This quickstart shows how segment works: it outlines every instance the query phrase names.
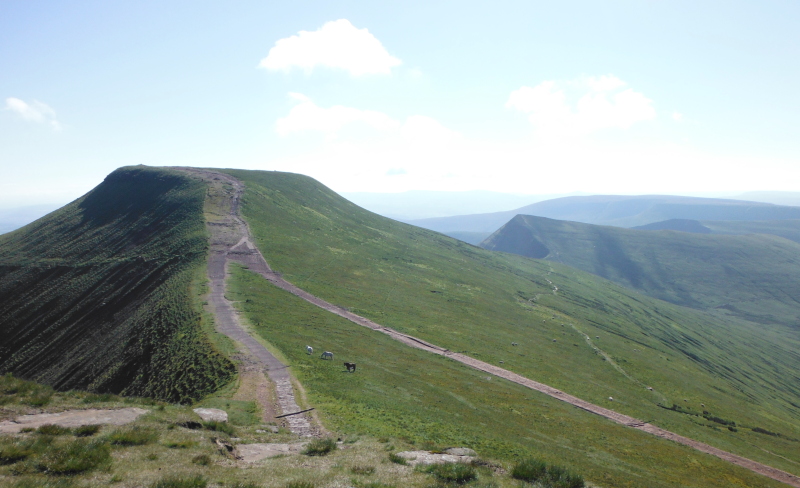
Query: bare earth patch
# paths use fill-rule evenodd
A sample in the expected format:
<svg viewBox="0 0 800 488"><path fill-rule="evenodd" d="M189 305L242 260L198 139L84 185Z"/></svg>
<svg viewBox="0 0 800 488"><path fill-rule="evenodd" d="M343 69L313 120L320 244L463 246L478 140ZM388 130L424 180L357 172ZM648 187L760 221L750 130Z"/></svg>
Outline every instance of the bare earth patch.
<svg viewBox="0 0 800 488"><path fill-rule="evenodd" d="M406 451L397 453L397 456L406 459L407 463L412 466L421 465L454 463L469 463L473 458L473 456L467 455L459 455L444 453L434 453L427 451Z"/></svg>
<svg viewBox="0 0 800 488"><path fill-rule="evenodd" d="M265 443L257 444L240 444L236 446L238 450L241 462L252 463L268 458L283 455L297 454L305 447L307 443L293 443L289 444L271 443Z"/></svg>
<svg viewBox="0 0 800 488"><path fill-rule="evenodd" d="M24 428L37 428L42 425L51 424L67 427L78 427L84 425L100 424L117 425L122 425L132 422L142 415L150 411L138 408L123 408L125 409L105 410L92 409L82 410L73 410L57 413L36 414L20 416L13 420L0 422L0 433L17 433Z"/></svg>

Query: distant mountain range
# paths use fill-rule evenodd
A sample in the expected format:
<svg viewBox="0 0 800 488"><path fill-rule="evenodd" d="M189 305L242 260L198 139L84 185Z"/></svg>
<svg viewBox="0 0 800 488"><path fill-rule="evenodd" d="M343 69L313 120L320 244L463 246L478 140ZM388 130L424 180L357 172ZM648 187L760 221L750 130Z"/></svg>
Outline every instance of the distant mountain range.
<svg viewBox="0 0 800 488"><path fill-rule="evenodd" d="M477 237L489 235L517 215L530 215L583 223L624 227L635 227L672 219L728 221L754 221L800 219L800 207L775 205L767 203L737 200L674 196L650 195L637 196L597 195L593 196L576 196L551 199L509 211L407 221L408 223L457 237L463 232L476 233L470 242L477 244Z"/></svg>
<svg viewBox="0 0 800 488"><path fill-rule="evenodd" d="M416 219L433 218L467 214L503 211L566 195L536 195L516 194L486 191L426 191L417 190L397 193L352 192L341 194L352 202L368 210L383 216L403 221Z"/></svg>
<svg viewBox="0 0 800 488"><path fill-rule="evenodd" d="M523 215L518 215L479 245L484 248L562 263L594 274L660 299L689 307L735 315L760 323L780 323L795 328L800 327L800 310L797 299L800 291L800 221L728 222L673 220L644 226L659 231L602 226ZM783 234L786 238L775 236L770 233Z"/></svg>

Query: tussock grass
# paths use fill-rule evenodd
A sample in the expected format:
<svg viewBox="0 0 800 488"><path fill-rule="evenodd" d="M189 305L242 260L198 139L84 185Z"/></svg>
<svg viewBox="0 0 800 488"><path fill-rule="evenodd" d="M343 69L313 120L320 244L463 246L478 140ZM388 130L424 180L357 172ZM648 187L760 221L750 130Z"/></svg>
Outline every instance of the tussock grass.
<svg viewBox="0 0 800 488"><path fill-rule="evenodd" d="M203 428L207 430L224 433L230 436L235 436L236 432L235 428L227 422L211 421L206 421L202 423Z"/></svg>
<svg viewBox="0 0 800 488"><path fill-rule="evenodd" d="M353 474L365 475L369 475L374 474L375 470L375 466L365 466L357 465L351 467L350 470Z"/></svg>
<svg viewBox="0 0 800 488"><path fill-rule="evenodd" d="M73 475L106 467L111 464L111 458L110 449L107 443L103 441L93 441L77 439L65 445L53 445L39 458L35 462L36 469L47 474L64 475Z"/></svg>
<svg viewBox="0 0 800 488"><path fill-rule="evenodd" d="M324 456L336 450L337 449L336 440L329 437L330 438L316 439L312 440L305 448L302 453L309 456Z"/></svg>
<svg viewBox="0 0 800 488"><path fill-rule="evenodd" d="M101 426L92 424L93 425L84 425L77 427L74 431L74 435L77 437L89 437L94 435L99 432Z"/></svg>
<svg viewBox="0 0 800 488"><path fill-rule="evenodd" d="M517 463L511 471L511 476L516 479L532 483L536 483L543 488L583 488L585 485L583 478L579 475L574 474L562 467L554 465L549 465L542 460L529 458Z"/></svg>
<svg viewBox="0 0 800 488"><path fill-rule="evenodd" d="M168 475L151 485L152 488L205 488L208 484L208 480L201 475L190 476L172 475Z"/></svg>
<svg viewBox="0 0 800 488"><path fill-rule="evenodd" d="M108 437L111 444L123 446L138 446L152 443L158 440L160 434L155 429L136 425L120 428L111 433Z"/></svg>
<svg viewBox="0 0 800 488"><path fill-rule="evenodd" d="M462 463L445 463L443 464L432 464L421 468L421 471L433 475L439 481L443 483L450 483L458 485L463 485L477 479L477 473L474 467L470 465Z"/></svg>
<svg viewBox="0 0 800 488"><path fill-rule="evenodd" d="M37 428L35 432L39 434L55 436L71 434L71 429L57 425L51 424L44 424Z"/></svg>

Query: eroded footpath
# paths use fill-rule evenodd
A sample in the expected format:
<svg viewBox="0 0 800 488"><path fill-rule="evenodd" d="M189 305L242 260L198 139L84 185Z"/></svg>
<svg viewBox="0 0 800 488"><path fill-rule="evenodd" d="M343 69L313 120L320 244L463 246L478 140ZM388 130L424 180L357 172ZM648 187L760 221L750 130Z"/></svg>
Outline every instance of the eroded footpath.
<svg viewBox="0 0 800 488"><path fill-rule="evenodd" d="M249 356L248 361L265 373L274 386L279 412L271 418L265 418L264 421L276 421L275 417L301 411L296 400L292 383L287 367L246 331L240 322L238 312L226 297L228 268L230 261L238 255L234 249L240 248L243 242L249 242L249 229L246 224L239 216L239 203L245 186L238 180L222 173L192 168L179 168L208 182L213 193L212 197L217 199L216 207L228 210L220 215L207 216L207 226L210 232L210 249L208 261L208 276L210 284L209 303L214 313L216 330L242 345ZM305 437L317 435L320 429L312 423L310 416L302 414L283 417L281 422L295 434ZM274 412L272 405L267 404L269 396L265 390L268 386L265 382L259 382L256 397L264 412Z"/></svg>

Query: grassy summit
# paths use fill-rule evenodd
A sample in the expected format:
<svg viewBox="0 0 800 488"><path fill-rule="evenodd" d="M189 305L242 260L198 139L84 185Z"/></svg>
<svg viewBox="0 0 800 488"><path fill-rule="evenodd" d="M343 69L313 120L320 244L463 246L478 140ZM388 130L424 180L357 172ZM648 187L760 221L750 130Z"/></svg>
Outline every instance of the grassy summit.
<svg viewBox="0 0 800 488"><path fill-rule="evenodd" d="M784 329L767 331L747 321L726 320L640 295L598 277L559 264L486 251L436 233L383 218L355 206L310 178L289 173L226 171L247 184L242 210L266 259L290 281L316 295L376 321L443 346L504 367L583 398L794 473L800 458L795 439L800 438L798 403L800 388L796 334ZM737 432L702 416L703 404L710 417L736 422ZM784 436L761 435L749 429L757 426ZM268 320L255 314L250 318L255 322ZM302 349L305 344L301 338L294 347Z"/></svg>
<svg viewBox="0 0 800 488"><path fill-rule="evenodd" d="M147 396L174 401L189 401L217 388L231 378L234 366L211 347L200 329L200 307L191 288L203 274L208 246L203 214L206 185L174 171L131 166L111 173L102 184L76 201L23 228L0 237L0 331L4 340L0 346L0 372L9 372L62 389L75 388Z"/></svg>

